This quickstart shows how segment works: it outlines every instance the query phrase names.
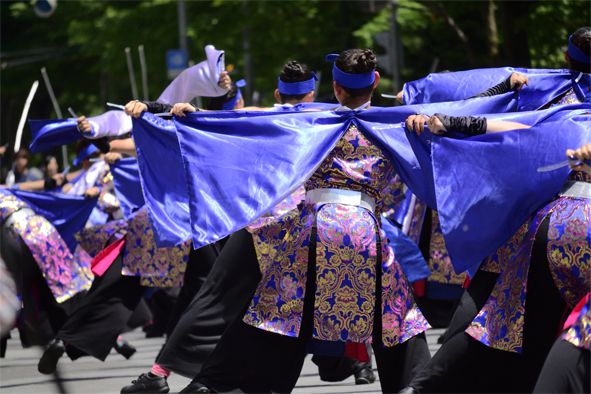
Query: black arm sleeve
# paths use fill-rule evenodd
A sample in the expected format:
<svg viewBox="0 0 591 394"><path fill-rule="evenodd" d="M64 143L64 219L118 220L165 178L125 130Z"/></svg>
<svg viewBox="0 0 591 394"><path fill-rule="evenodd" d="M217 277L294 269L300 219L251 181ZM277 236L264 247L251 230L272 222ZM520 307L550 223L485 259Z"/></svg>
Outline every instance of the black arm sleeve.
<svg viewBox="0 0 591 394"><path fill-rule="evenodd" d="M154 113L161 113L168 112L172 109L172 105L167 104L153 101L141 101L148 106L147 112Z"/></svg>
<svg viewBox="0 0 591 394"><path fill-rule="evenodd" d="M98 139L92 140L92 144L96 146L101 152L102 153L108 153L110 150L110 146L107 138L103 137Z"/></svg>
<svg viewBox="0 0 591 394"><path fill-rule="evenodd" d="M46 176L44 179L44 190L51 190L57 187L57 182L53 179L49 177Z"/></svg>
<svg viewBox="0 0 591 394"><path fill-rule="evenodd" d="M507 79L500 83L490 88L485 91L480 93L475 96L474 96L470 98L479 97L487 97L502 94L508 92L512 90L511 88L510 77L511 79L510 75Z"/></svg>
<svg viewBox="0 0 591 394"><path fill-rule="evenodd" d="M453 131L468 135L474 135L485 134L487 129L487 120L485 117L463 116L455 117L437 113L432 116L436 116L442 123L447 131Z"/></svg>

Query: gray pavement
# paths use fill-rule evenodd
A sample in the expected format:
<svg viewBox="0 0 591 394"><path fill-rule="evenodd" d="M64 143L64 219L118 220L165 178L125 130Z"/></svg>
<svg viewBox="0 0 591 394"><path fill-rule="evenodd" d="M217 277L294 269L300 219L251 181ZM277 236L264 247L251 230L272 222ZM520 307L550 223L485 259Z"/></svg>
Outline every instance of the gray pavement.
<svg viewBox="0 0 591 394"><path fill-rule="evenodd" d="M59 369L67 393L119 393L120 388L129 383L141 373L149 369L164 340L163 338L145 339L142 331L138 330L124 335L139 351L128 361L114 351L104 363L86 356L74 362L65 357L60 360ZM41 354L41 349L37 348L22 349L13 331L13 339L9 340L6 358L0 360L0 393L59 393L58 389L52 377L40 374L37 370L37 363ZM320 380L315 366L308 356L294 393L298 394L309 393L379 393L379 383L356 386L352 377L340 383L327 383ZM168 379L172 394L180 391L190 380L174 374ZM443 329L432 329L427 332L427 339L432 353L438 349L437 340Z"/></svg>

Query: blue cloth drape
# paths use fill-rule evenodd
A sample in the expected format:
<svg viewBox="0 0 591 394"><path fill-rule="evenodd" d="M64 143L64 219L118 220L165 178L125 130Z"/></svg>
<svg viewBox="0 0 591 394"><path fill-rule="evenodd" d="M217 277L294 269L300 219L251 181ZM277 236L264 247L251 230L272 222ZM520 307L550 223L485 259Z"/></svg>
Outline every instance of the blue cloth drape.
<svg viewBox="0 0 591 394"><path fill-rule="evenodd" d="M33 192L14 189L0 189L1 192L9 192L13 194L18 198L28 204L33 211L37 214L44 217L52 223L72 252L73 252L77 244L74 235L83 228L93 209L97 203L97 198L89 199L81 196L77 196L44 192Z"/></svg>
<svg viewBox="0 0 591 394"><path fill-rule="evenodd" d="M28 149L33 153L44 152L59 146L69 144L83 138L77 128L77 123L76 119L52 119L48 120L28 120L33 139Z"/></svg>
<svg viewBox="0 0 591 394"><path fill-rule="evenodd" d="M127 219L130 219L132 214L139 209L145 204L141 186L139 169L137 160L131 157L121 159L110 165L110 169L113 176L113 180L115 189L115 194L120 202L122 211Z"/></svg>
<svg viewBox="0 0 591 394"><path fill-rule="evenodd" d="M501 82L510 76L513 71L527 75L530 84L522 88L519 92L513 93L519 102L518 111L526 111L538 109L559 95L574 87L588 87L591 81L589 75L582 75L580 80L575 82L580 73L564 69L530 69L506 67L451 72L433 73L421 79L406 83L403 90L405 104L415 104L462 100L476 95Z"/></svg>

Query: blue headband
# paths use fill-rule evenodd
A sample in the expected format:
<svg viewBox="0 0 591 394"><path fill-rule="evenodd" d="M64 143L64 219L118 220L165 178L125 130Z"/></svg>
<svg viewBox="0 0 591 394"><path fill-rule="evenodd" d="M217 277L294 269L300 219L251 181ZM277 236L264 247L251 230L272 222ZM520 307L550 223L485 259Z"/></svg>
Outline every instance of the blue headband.
<svg viewBox="0 0 591 394"><path fill-rule="evenodd" d="M567 52L570 58L575 61L581 63L586 64L590 64L591 62L589 55L587 55L579 48L572 42L572 35L570 35L568 41L568 47Z"/></svg>
<svg viewBox="0 0 591 394"><path fill-rule="evenodd" d="M367 87L373 84L375 80L375 69L368 72L359 74L349 73L345 72L338 68L335 62L339 55L337 54L330 54L325 57L326 61L333 62L333 80L337 82L340 85L346 88L356 89L363 88Z"/></svg>
<svg viewBox="0 0 591 394"><path fill-rule="evenodd" d="M242 96L241 97L241 92L240 88L246 86L246 81L244 79L238 80L235 84L237 88L236 95L231 99L223 103L222 110L233 110L236 104Z"/></svg>
<svg viewBox="0 0 591 394"><path fill-rule="evenodd" d="M76 167L82 163L82 161L99 151L98 147L91 143L83 149L73 161L73 165Z"/></svg>
<svg viewBox="0 0 591 394"><path fill-rule="evenodd" d="M278 89L281 94L288 95L300 95L309 93L315 89L315 83L317 79L316 73L312 72L312 77L307 80L295 82L284 82L279 77L278 82Z"/></svg>

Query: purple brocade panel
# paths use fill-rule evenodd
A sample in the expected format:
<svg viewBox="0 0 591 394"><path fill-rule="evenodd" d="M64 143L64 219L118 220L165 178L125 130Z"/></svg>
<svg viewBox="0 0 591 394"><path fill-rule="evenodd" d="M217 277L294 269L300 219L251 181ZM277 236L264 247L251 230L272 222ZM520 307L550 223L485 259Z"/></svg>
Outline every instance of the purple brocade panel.
<svg viewBox="0 0 591 394"><path fill-rule="evenodd" d="M577 96L573 89L571 88L561 97L556 101L556 103L551 104L551 106L562 105L575 104L580 103L580 101Z"/></svg>
<svg viewBox="0 0 591 394"><path fill-rule="evenodd" d="M182 286L191 245L190 240L176 247L157 248L154 238L154 234L148 219L148 212L144 207L138 211L133 218L129 220L126 237L126 242L123 254L123 263L122 274L129 276L141 276L141 285L152 287L178 287Z"/></svg>
<svg viewBox="0 0 591 394"><path fill-rule="evenodd" d="M364 342L372 337L375 303L377 250L377 224L372 214L364 208L338 204L325 204L317 211L316 282L314 323L313 336L322 340Z"/></svg>
<svg viewBox="0 0 591 394"><path fill-rule="evenodd" d="M575 323L562 334L562 339L578 347L591 350L591 309L588 301L581 310Z"/></svg>
<svg viewBox="0 0 591 394"><path fill-rule="evenodd" d="M122 238L127 233L127 221L123 219L110 221L102 225L98 225L83 229L76 234L76 239L81 247L92 257L96 256L101 251L113 242Z"/></svg>
<svg viewBox="0 0 591 394"><path fill-rule="evenodd" d="M572 308L590 290L591 284L591 200L580 198L570 198L562 197L551 213L548 237L547 255L551 274L555 284L565 302Z"/></svg>
<svg viewBox="0 0 591 394"><path fill-rule="evenodd" d="M449 254L446 247L437 212L432 211L432 219L430 243L430 252L428 264L432 274L427 279L427 281L450 285L462 285L465 281L466 273L458 274L455 273Z"/></svg>
<svg viewBox="0 0 591 394"><path fill-rule="evenodd" d="M500 275L489 299L466 331L470 335L487 346L506 351L522 352L527 280L530 263L533 243L539 227L546 216L550 215L547 250L550 270L556 286L566 303L571 307L589 291L591 274L591 201L587 199L566 197L560 197L543 208L529 221L525 223L519 230L493 257L498 263L501 269Z"/></svg>
<svg viewBox="0 0 591 394"><path fill-rule="evenodd" d="M72 253L55 228L48 220L41 216L32 213L30 214L18 215L18 210L29 207L13 195L4 195L0 203L0 213L4 220L16 213L11 227L22 239L29 249L55 299L59 303L66 301L75 295L90 288L93 280L93 275L90 270L90 256L79 247Z"/></svg>
<svg viewBox="0 0 591 394"><path fill-rule="evenodd" d="M377 252L379 224L374 213L360 207L340 204L318 204L304 203L272 220L267 220L257 226L250 226L258 256L262 277L249 308L244 318L246 323L265 330L293 337L298 336L300 331L307 276L311 230L316 225L316 287L313 326L313 337L319 340L365 342L371 341L375 303ZM395 174L393 168L379 148L369 142L355 127L351 127L305 185L306 190L325 188L336 188L360 191L377 201L377 215L382 207L381 194ZM383 247L382 289L383 299L383 341L389 346L396 345L428 328L428 324L416 307L408 284L398 263L388 256L388 247Z"/></svg>
<svg viewBox="0 0 591 394"><path fill-rule="evenodd" d="M408 236L414 243L418 245L420 241L421 232L426 212L426 205L418 199L414 206L412 214L411 221L408 231Z"/></svg>
<svg viewBox="0 0 591 394"><path fill-rule="evenodd" d="M0 218L4 221L15 212L23 208L28 208L27 204L8 192L6 192L1 194L2 198L0 201Z"/></svg>

